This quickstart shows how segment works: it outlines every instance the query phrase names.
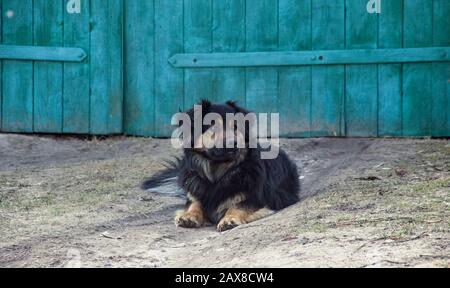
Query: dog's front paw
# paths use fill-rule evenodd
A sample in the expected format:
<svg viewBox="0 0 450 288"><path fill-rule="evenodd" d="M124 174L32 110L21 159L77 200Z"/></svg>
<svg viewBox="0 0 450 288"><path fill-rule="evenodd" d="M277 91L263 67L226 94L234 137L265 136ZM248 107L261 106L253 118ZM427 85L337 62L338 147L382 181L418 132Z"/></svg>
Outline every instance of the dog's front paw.
<svg viewBox="0 0 450 288"><path fill-rule="evenodd" d="M217 226L217 230L220 232L224 232L225 231L230 230L238 226L245 224L245 222L240 219L236 217L229 217L225 216L219 223Z"/></svg>
<svg viewBox="0 0 450 288"><path fill-rule="evenodd" d="M198 228L202 226L203 224L203 217L200 215L196 213L191 213L187 212L176 216L175 221L176 226L186 228Z"/></svg>

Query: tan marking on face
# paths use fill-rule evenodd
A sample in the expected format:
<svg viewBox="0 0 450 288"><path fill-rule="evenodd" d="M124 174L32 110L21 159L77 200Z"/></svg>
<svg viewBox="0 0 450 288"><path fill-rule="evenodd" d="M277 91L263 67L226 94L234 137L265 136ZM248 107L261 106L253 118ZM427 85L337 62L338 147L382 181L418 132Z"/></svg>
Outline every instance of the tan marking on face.
<svg viewBox="0 0 450 288"><path fill-rule="evenodd" d="M206 150L205 146L202 144L204 143L203 140L203 134L199 135L194 141L194 149L197 151L202 152Z"/></svg>
<svg viewBox="0 0 450 288"><path fill-rule="evenodd" d="M223 122L222 118L218 118L214 121L214 125L202 134L197 137L194 142L194 148L195 146L197 151L204 151L209 148L223 146L223 141L225 136L225 132L223 128Z"/></svg>
<svg viewBox="0 0 450 288"><path fill-rule="evenodd" d="M245 136L243 135L241 131L237 130L238 131L235 131L236 142L238 145L237 149L238 148L245 148ZM244 147L238 146L240 145L244 146Z"/></svg>
<svg viewBox="0 0 450 288"><path fill-rule="evenodd" d="M242 146L234 147L226 147L229 148L245 148L245 137L241 130L242 129L237 129L237 125L236 121L230 119L227 123L224 137L234 137L226 140L230 140L231 143L234 138L234 142L239 144Z"/></svg>

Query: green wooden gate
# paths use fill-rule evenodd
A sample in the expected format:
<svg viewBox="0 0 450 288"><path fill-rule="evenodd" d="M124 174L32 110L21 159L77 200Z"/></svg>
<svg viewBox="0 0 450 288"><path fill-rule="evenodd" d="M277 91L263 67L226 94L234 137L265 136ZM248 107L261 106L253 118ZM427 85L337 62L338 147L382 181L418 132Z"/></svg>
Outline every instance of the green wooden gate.
<svg viewBox="0 0 450 288"><path fill-rule="evenodd" d="M79 13L68 13L68 0L0 0L1 20L1 35L0 58L4 59L1 64L1 111L0 130L6 132L62 133L103 134L122 133L123 87L122 73L123 69L122 45L123 31L123 2L118 0L110 1L81 1Z"/></svg>
<svg viewBox="0 0 450 288"><path fill-rule="evenodd" d="M80 13L67 13L68 0L1 0L2 44L0 54L2 59L1 131L106 134L123 133L128 135L167 136L171 134L170 119L173 114L204 98L220 102L232 99L258 112L280 112L282 135L291 137L344 136L450 136L450 0L381 0L381 14L369 13L366 0L82 0ZM43 46L62 47L62 50L25 51L23 46ZM19 45L12 53L10 45ZM18 60L18 55L28 60Z"/></svg>

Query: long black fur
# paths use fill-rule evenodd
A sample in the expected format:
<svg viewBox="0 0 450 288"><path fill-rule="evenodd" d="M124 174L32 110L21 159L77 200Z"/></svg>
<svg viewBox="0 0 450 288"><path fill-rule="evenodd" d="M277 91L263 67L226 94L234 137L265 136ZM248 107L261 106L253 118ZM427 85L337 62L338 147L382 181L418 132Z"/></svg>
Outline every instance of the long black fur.
<svg viewBox="0 0 450 288"><path fill-rule="evenodd" d="M240 193L245 195L245 200L238 204L241 208L256 209L266 208L277 211L299 202L300 187L298 169L295 163L291 161L285 152L280 149L280 153L276 159L268 160L261 159L262 147L257 148L247 148L240 151L242 157L238 160L228 163L226 169L222 169L221 174L214 178L205 171L205 164L215 169L223 168L222 163L216 163L194 149L184 149L183 157L172 166L147 180L142 185L142 189L156 191L169 182L177 181L178 186L184 194L199 201L208 219L213 223L218 223L223 216L224 211L217 210L220 205ZM229 102L223 105L214 105L206 101L202 102L203 114L214 112L224 116L225 120L225 113L249 113L244 109L239 107L233 102ZM187 113L193 118L193 109ZM247 142L249 135L245 135Z"/></svg>

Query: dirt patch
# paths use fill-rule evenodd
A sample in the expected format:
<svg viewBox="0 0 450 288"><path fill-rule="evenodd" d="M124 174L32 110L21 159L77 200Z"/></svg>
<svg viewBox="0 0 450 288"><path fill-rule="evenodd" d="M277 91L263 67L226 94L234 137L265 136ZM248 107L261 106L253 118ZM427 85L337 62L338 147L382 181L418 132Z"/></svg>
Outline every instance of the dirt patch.
<svg viewBox="0 0 450 288"><path fill-rule="evenodd" d="M162 168L162 161L176 155L168 140L145 139L117 137L104 140L6 135L0 135L0 267L7 267L230 267L357 267L390 266L413 267L421 266L448 267L450 259L450 141L441 140L353 139L327 139L283 140L282 144L289 154L302 168L302 185L307 197L300 203L268 218L222 233L216 232L213 226L191 231L173 226L173 213L184 204L182 199L151 195L137 189L138 182Z"/></svg>

